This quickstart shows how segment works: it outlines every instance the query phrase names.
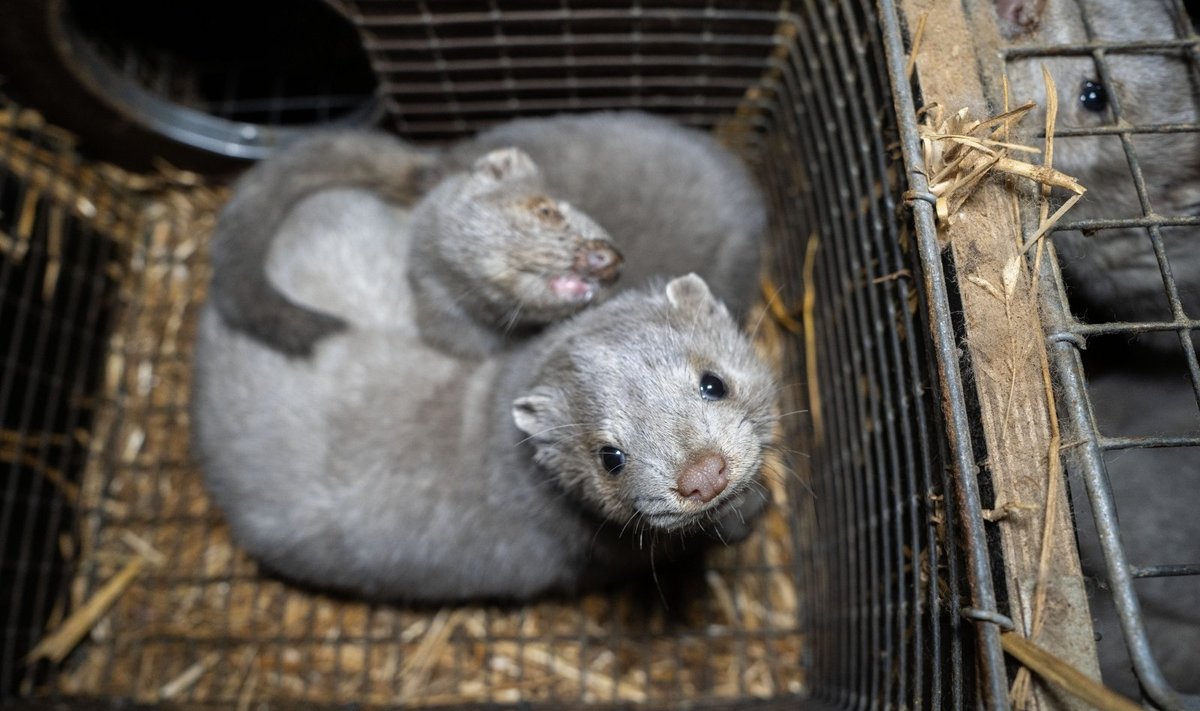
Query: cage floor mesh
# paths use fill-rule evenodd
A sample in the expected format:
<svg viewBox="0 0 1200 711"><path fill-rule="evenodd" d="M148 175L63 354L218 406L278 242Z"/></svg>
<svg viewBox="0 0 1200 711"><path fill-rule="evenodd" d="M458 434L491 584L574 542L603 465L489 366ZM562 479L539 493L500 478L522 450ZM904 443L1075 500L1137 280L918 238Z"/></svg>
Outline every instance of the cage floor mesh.
<svg viewBox="0 0 1200 711"><path fill-rule="evenodd" d="M178 187L149 196L136 208L141 222L124 236L122 258L115 262L119 296L103 358L102 385L94 403L86 466L77 492L81 531L69 607L77 610L131 565L139 569L64 666L40 692L152 702L168 699L225 706L266 700L367 704L542 701L591 702L768 697L798 694L803 688L791 494L779 464L769 478L776 506L751 540L711 556L706 570L687 577L664 599L652 583L576 600L550 600L526 608L487 606L419 609L346 600L304 590L266 576L234 545L218 512L208 503L197 468L188 460L188 389L193 328L208 277L206 241L224 193L204 187Z"/></svg>

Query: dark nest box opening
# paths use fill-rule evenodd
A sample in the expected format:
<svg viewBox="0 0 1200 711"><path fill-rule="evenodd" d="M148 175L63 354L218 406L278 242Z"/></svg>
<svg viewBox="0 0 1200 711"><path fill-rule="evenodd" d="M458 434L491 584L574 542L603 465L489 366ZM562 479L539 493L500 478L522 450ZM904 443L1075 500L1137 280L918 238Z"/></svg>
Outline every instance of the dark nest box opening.
<svg viewBox="0 0 1200 711"><path fill-rule="evenodd" d="M353 26L335 10L319 0L268 0L250 3L229 0L158 2L151 0L117 0L101 3L78 0L18 0L0 32L0 56L11 69L5 79L9 92L36 104L52 121L80 134L84 152L125 165L144 169L158 156L180 167L209 170L228 166L231 158L259 159L307 128L325 124L364 125L376 120L375 79Z"/></svg>

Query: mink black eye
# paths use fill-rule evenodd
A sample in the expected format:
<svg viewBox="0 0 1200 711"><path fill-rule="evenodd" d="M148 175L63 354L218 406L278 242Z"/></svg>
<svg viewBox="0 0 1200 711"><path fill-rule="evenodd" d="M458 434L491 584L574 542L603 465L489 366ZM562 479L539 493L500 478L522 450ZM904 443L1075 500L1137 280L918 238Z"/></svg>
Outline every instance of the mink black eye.
<svg viewBox="0 0 1200 711"><path fill-rule="evenodd" d="M1090 112L1099 113L1104 112L1108 106L1108 100L1107 91L1103 84L1090 80L1085 80L1080 91L1080 101L1084 108Z"/></svg>
<svg viewBox="0 0 1200 711"><path fill-rule="evenodd" d="M566 219L564 215L553 203L543 203L536 210L538 218L549 223L563 223Z"/></svg>
<svg viewBox="0 0 1200 711"><path fill-rule="evenodd" d="M624 469L626 462L626 457L625 453L616 447L609 445L604 445L599 450L599 455L603 468L611 475L615 476L620 474Z"/></svg>
<svg viewBox="0 0 1200 711"><path fill-rule="evenodd" d="M703 374L700 381L700 393L702 398L706 400L712 401L724 399L727 394L727 387L724 381L715 374L709 372Z"/></svg>

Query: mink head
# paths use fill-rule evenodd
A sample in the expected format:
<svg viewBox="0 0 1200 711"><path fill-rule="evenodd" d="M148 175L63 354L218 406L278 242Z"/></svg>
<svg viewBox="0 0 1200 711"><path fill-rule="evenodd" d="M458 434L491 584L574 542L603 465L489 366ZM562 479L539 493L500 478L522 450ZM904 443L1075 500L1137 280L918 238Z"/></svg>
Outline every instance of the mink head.
<svg viewBox="0 0 1200 711"><path fill-rule="evenodd" d="M604 297L619 275L622 259L605 230L584 213L548 193L537 167L528 155L516 148L494 150L478 160L468 172L451 179L441 187L444 196L439 206L437 250L440 260L453 275L451 281L463 302L478 304L484 318L501 327L546 324L563 318Z"/></svg>
<svg viewBox="0 0 1200 711"><path fill-rule="evenodd" d="M514 401L513 416L538 464L558 478L560 485L593 511L617 524L671 531L705 527L759 482L765 451L771 444L775 388L770 369L756 356L752 344L700 277L689 275L653 289L626 293L569 321L546 336L549 343L533 385Z"/></svg>
<svg viewBox="0 0 1200 711"><path fill-rule="evenodd" d="M1177 16L1170 0L1079 0L994 0L1001 31L1016 45L1044 46L1053 56L1040 52L1010 60L1007 68L1012 106L1031 100L1041 107L1025 120L1027 130L1041 132L1045 122L1046 91L1043 66L1055 83L1058 110L1053 153L1054 167L1076 178L1088 191L1066 219L1141 218L1148 208L1153 214L1175 217L1200 215L1200 133L1183 131L1141 130L1146 127L1197 123L1200 118L1200 74L1184 51L1141 50L1128 46L1105 52L1103 67L1079 47L1098 42L1118 44L1170 40L1181 38L1187 19ZM1122 303L1152 301L1166 308L1158 261L1145 228L1125 227L1098 231L1084 239L1067 235L1068 241L1055 240L1068 268L1081 273L1074 287L1091 300L1105 303L1120 312ZM1187 309L1200 306L1200 281L1191 267L1200 256L1200 232L1192 226L1163 229L1167 257L1175 266ZM1131 155L1136 157L1149 206L1143 205L1131 168ZM1139 127L1124 142L1117 129Z"/></svg>

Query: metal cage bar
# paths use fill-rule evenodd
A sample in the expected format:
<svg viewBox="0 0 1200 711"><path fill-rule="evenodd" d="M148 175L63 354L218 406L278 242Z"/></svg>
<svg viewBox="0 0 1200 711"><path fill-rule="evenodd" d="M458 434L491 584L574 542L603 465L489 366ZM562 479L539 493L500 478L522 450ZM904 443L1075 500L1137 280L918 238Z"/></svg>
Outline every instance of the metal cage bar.
<svg viewBox="0 0 1200 711"><path fill-rule="evenodd" d="M905 72L907 61L900 29L898 12L893 0L880 0L880 9L888 50L891 75L910 199L924 274L934 345L947 408L949 434L963 522L969 550L975 612L982 613L977 621L983 681L981 685L986 704L991 708L1000 709L1008 707L1007 679L999 636L1001 629L995 621L1000 617L992 584L991 562L988 555L976 476L979 471L969 435L970 425L959 359L935 224L934 203L929 192L917 127L916 107L909 79Z"/></svg>

